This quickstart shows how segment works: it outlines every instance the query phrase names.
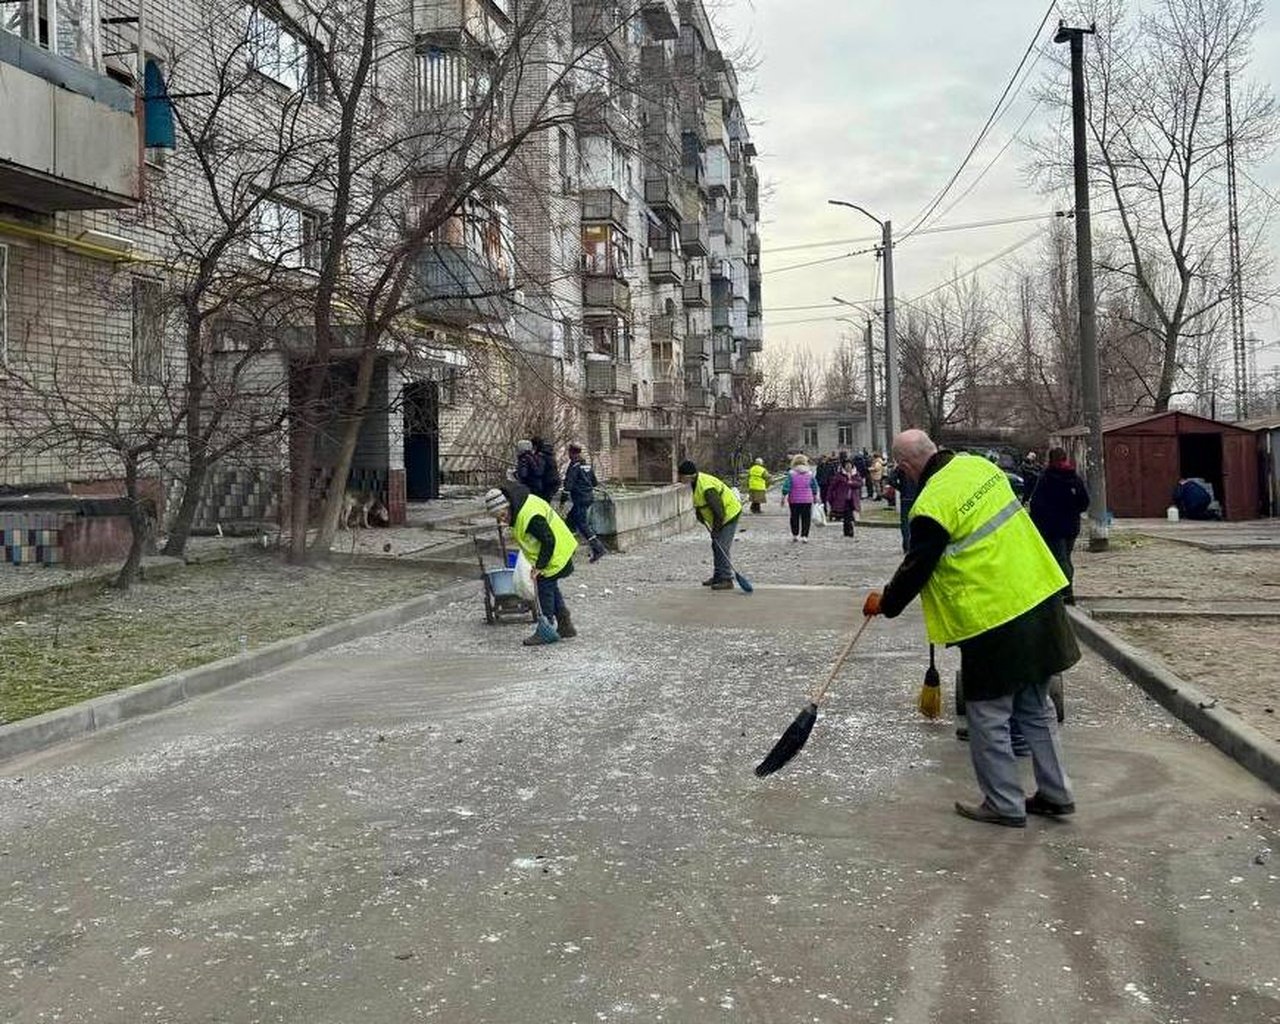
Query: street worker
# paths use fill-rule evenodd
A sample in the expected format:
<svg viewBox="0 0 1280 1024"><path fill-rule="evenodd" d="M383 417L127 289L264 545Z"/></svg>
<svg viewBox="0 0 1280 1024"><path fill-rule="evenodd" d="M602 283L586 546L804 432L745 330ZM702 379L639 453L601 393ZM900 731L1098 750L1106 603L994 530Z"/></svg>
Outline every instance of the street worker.
<svg viewBox="0 0 1280 1024"><path fill-rule="evenodd" d="M560 503L562 511L566 501L572 502L566 520L570 528L580 534L589 545L590 553L589 561L593 563L606 554L606 548L594 531L590 523L590 511L594 502L594 490L599 484L591 465L585 461L581 445L571 443L568 447L569 464L564 476L563 490L560 495Z"/></svg>
<svg viewBox="0 0 1280 1024"><path fill-rule="evenodd" d="M762 505L766 502L769 479L769 475L763 459L757 457L748 472L747 485L750 501L750 510L752 514L760 514Z"/></svg>
<svg viewBox="0 0 1280 1024"><path fill-rule="evenodd" d="M502 525L510 525L516 543L532 567L540 614L554 625L556 634L555 639L546 638L537 631L523 641L523 646L538 646L578 636L558 583L573 573L573 556L578 544L568 527L546 502L516 482L488 490L484 496L485 509Z"/></svg>
<svg viewBox="0 0 1280 1024"><path fill-rule="evenodd" d="M1055 713L1050 697L1050 678L1074 664L1081 657L1060 596L1066 579L1013 490L1003 469L983 458L940 450L923 430L907 430L894 439L892 451L907 477L921 486L910 513L910 545L903 562L883 593L871 591L864 605L864 614L896 617L919 594L930 642L960 647L972 763L984 800L978 805L955 803L956 813L976 821L1024 828L1027 814L1058 816L1074 813L1074 799L1064 766ZM1038 790L1028 799L1021 788L1010 734L1014 726L1028 741Z"/></svg>
<svg viewBox="0 0 1280 1024"><path fill-rule="evenodd" d="M715 590L732 590L735 585L730 553L742 509L742 503L733 490L717 477L699 471L693 461L685 460L677 467L680 482L689 484L692 488L694 510L697 517L711 535L714 570L712 576L701 584Z"/></svg>

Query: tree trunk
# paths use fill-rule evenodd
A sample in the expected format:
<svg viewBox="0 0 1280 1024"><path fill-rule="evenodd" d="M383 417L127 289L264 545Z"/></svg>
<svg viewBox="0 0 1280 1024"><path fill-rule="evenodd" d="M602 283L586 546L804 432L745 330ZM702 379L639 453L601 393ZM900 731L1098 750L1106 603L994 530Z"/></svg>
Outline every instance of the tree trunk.
<svg viewBox="0 0 1280 1024"><path fill-rule="evenodd" d="M187 470L182 500L163 549L165 556L183 557L209 468L203 411L206 383L203 321L199 313L202 290L198 288L186 308L185 344L187 357L186 388L186 430Z"/></svg>
<svg viewBox="0 0 1280 1024"><path fill-rule="evenodd" d="M149 540L151 519L141 501L138 492L138 470L136 456L128 455L125 459L125 489L129 507L129 517L131 533L131 545L125 562L113 583L114 588L126 592L137 578L142 558Z"/></svg>
<svg viewBox="0 0 1280 1024"><path fill-rule="evenodd" d="M288 559L292 564L303 564L307 558L307 533L310 521L311 475L314 465L317 424L324 384L328 371L328 361L317 357L307 368L305 374L304 394L301 403L292 409L289 435L291 473L290 532Z"/></svg>
<svg viewBox="0 0 1280 1024"><path fill-rule="evenodd" d="M374 371L378 352L375 344L370 343L361 354L353 393L333 475L328 487L315 538L308 551L314 560L328 557L336 534L348 477L360 431L368 406Z"/></svg>
<svg viewBox="0 0 1280 1024"><path fill-rule="evenodd" d="M170 530L162 553L167 556L176 557L183 557L208 473L209 467L204 457L193 452L189 455L188 469L184 483L184 491L181 503Z"/></svg>
<svg viewBox="0 0 1280 1024"><path fill-rule="evenodd" d="M1159 384L1154 405L1154 411L1163 412L1168 411L1178 367L1178 353L1181 324L1170 324L1163 337L1163 354Z"/></svg>

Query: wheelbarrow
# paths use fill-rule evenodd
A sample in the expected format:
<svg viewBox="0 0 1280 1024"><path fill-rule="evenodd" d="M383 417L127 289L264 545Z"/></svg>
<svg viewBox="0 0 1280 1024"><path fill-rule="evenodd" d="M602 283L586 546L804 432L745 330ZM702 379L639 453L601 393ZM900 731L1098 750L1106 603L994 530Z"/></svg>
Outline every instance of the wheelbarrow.
<svg viewBox="0 0 1280 1024"><path fill-rule="evenodd" d="M515 591L515 567L504 564L508 561L504 537L499 530L499 539L504 565L500 568L488 568L485 563L479 538L473 539L481 574L486 622L492 625L506 619L527 618L536 623L537 616L532 602L527 601Z"/></svg>

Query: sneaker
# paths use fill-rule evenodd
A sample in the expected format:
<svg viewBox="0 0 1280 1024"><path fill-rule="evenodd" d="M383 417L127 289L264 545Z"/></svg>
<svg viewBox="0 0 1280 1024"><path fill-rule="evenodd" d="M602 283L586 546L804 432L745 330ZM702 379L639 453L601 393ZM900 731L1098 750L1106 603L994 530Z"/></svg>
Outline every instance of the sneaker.
<svg viewBox="0 0 1280 1024"><path fill-rule="evenodd" d="M1074 802L1059 804L1049 800L1038 792L1026 799L1025 805L1027 813L1049 817L1062 817L1071 815L1075 813L1075 806Z"/></svg>
<svg viewBox="0 0 1280 1024"><path fill-rule="evenodd" d="M800 541L804 544L808 544L810 538L806 537L802 537Z"/></svg>
<svg viewBox="0 0 1280 1024"><path fill-rule="evenodd" d="M954 806L957 814L971 820L1014 828L1026 828L1026 817L1012 817L1001 815L984 802L978 805L965 804L957 801Z"/></svg>
<svg viewBox="0 0 1280 1024"><path fill-rule="evenodd" d="M733 590L735 586L734 580L729 579L717 580L711 585L711 589L715 591L729 590Z"/></svg>
<svg viewBox="0 0 1280 1024"><path fill-rule="evenodd" d="M558 634L554 639L544 638L542 634L535 632L532 636L525 638L522 642L522 646L529 647L539 646L553 644L559 640Z"/></svg>
<svg viewBox="0 0 1280 1024"><path fill-rule="evenodd" d="M799 541L799 537L797 536L793 536L792 541L793 543L797 543Z"/></svg>

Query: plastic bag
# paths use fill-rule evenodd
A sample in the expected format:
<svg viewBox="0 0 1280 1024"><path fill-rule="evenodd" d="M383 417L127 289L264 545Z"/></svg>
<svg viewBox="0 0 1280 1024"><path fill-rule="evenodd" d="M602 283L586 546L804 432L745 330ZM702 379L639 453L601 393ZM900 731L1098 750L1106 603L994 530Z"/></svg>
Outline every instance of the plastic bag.
<svg viewBox="0 0 1280 1024"><path fill-rule="evenodd" d="M518 596L531 603L535 602L537 598L535 582L533 578L532 567L522 550L518 555L513 573L514 588Z"/></svg>
<svg viewBox="0 0 1280 1024"><path fill-rule="evenodd" d="M826 517L823 508L822 504L814 503L812 510L812 524L819 527L827 525Z"/></svg>

